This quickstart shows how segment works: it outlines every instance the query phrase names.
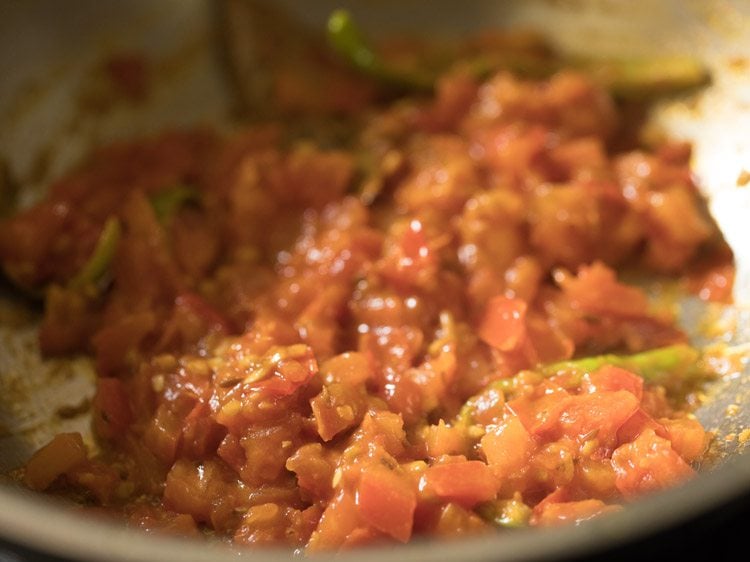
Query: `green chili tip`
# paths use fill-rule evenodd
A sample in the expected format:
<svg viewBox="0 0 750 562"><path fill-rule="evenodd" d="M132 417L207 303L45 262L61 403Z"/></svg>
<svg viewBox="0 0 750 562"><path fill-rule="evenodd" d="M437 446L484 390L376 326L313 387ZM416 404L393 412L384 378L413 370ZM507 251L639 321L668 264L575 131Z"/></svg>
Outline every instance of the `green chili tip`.
<svg viewBox="0 0 750 562"><path fill-rule="evenodd" d="M73 288L80 288L95 284L100 281L108 270L114 257L116 249L120 239L121 233L121 228L119 220L115 217L110 217L105 223L95 247L89 258L80 270L69 282L69 286Z"/></svg>
<svg viewBox="0 0 750 562"><path fill-rule="evenodd" d="M189 203L195 203L199 201L200 197L198 192L195 188L185 185L179 184L159 191L150 196L149 200L152 206L157 219L162 223L166 222L183 206Z"/></svg>
<svg viewBox="0 0 750 562"><path fill-rule="evenodd" d="M328 41L333 51L352 66L364 74L393 87L403 89L421 91L432 91L437 77L423 74L417 70L409 71L398 69L384 61L370 46L352 16L347 10L340 9L334 11L328 19L327 30Z"/></svg>
<svg viewBox="0 0 750 562"><path fill-rule="evenodd" d="M609 354L556 363L544 366L539 371L546 377L567 372L585 374L607 365L623 368L639 375L649 382L660 384L667 384L678 380L684 383L692 382L704 377L706 373L701 367L700 360L700 353L695 349L685 344L677 344L654 349L631 355L623 355Z"/></svg>

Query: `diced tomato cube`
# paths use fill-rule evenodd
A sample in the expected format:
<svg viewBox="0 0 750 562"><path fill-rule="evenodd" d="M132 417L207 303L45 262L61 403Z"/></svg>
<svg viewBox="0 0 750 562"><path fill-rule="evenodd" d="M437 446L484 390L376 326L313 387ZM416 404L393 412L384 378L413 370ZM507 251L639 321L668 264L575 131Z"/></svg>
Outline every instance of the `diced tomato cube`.
<svg viewBox="0 0 750 562"><path fill-rule="evenodd" d="M145 444L157 458L159 458L166 466L170 466L174 461L181 444L182 438L182 419L170 409L169 404L162 404L157 409L143 435L143 440Z"/></svg>
<svg viewBox="0 0 750 562"><path fill-rule="evenodd" d="M548 363L570 359L575 351L575 345L574 341L559 329L550 325L546 318L535 316L529 316L527 320L527 330L530 342L536 356L540 363Z"/></svg>
<svg viewBox="0 0 750 562"><path fill-rule="evenodd" d="M680 456L672 447L669 441L658 436L650 429L645 429L634 442L620 446L612 455L612 463L616 473L616 485L619 491L626 497L632 497L666 488L679 483L693 475L694 471Z"/></svg>
<svg viewBox="0 0 750 562"><path fill-rule="evenodd" d="M463 536L471 536L491 531L492 527L474 512L455 503L449 503L441 508L437 521L431 531L436 537L449 537L453 538Z"/></svg>
<svg viewBox="0 0 750 562"><path fill-rule="evenodd" d="M375 464L363 469L357 492L357 503L361 517L376 529L402 542L407 542L411 535L416 505L416 492L409 478L383 466Z"/></svg>
<svg viewBox="0 0 750 562"><path fill-rule="evenodd" d="M620 428L617 433L618 442L622 444L634 441L644 430L649 429L653 430L659 437L667 438L668 434L666 428L655 420L640 407L636 411Z"/></svg>
<svg viewBox="0 0 750 562"><path fill-rule="evenodd" d="M478 329L479 336L487 344L501 351L512 351L520 346L526 335L526 319L527 303L522 300L498 295L490 300L486 308Z"/></svg>
<svg viewBox="0 0 750 562"><path fill-rule="evenodd" d="M585 312L595 314L610 314L629 318L645 315L648 307L648 302L645 294L641 289L623 284L618 281L615 272L601 262L596 262L591 265L580 267L576 277L567 277L561 284L563 290L570 300L573 306Z"/></svg>
<svg viewBox="0 0 750 562"><path fill-rule="evenodd" d="M228 499L236 494L237 486L237 480L224 463L217 460L208 460L200 463L183 459L178 459L167 474L163 497L164 505L168 508L180 513L186 513L190 515L197 521L211 521L212 513L217 502L221 499Z"/></svg>
<svg viewBox="0 0 750 562"><path fill-rule="evenodd" d="M224 437L217 450L218 456L228 464L233 470L239 474L246 462L246 458L245 451L242 446L239 438L231 434L229 434Z"/></svg>
<svg viewBox="0 0 750 562"><path fill-rule="evenodd" d="M181 455L189 458L198 459L206 458L214 453L227 432L225 427L218 424L210 415L210 408L206 402L199 401L185 419L181 429L182 438L181 447Z"/></svg>
<svg viewBox="0 0 750 562"><path fill-rule="evenodd" d="M436 425L431 425L424 428L423 433L424 443L426 455L431 458L437 458L444 455L462 455L468 452L470 441L463 426L448 426L442 420Z"/></svg>
<svg viewBox="0 0 750 562"><path fill-rule="evenodd" d="M630 391L621 390L612 392L601 392L572 396L561 413L558 423L563 435L572 438L585 438L594 437L604 445L616 445L617 432L622 425L636 412L639 406L639 401Z"/></svg>
<svg viewBox="0 0 750 562"><path fill-rule="evenodd" d="M348 536L363 524L358 506L355 502L354 494L342 489L327 505L316 528L312 534L307 545L307 552L333 551L342 546L346 541Z"/></svg>
<svg viewBox="0 0 750 562"><path fill-rule="evenodd" d="M372 366L365 353L355 352L346 352L326 360L320 367L320 371L326 382L339 382L350 386L354 386L364 382L372 376Z"/></svg>
<svg viewBox="0 0 750 562"><path fill-rule="evenodd" d="M23 479L24 484L33 490L42 491L49 487L54 481L58 477L86 461L87 457L87 452L80 433L62 433L57 435L47 444L35 452L26 464Z"/></svg>
<svg viewBox="0 0 750 562"><path fill-rule="evenodd" d="M669 419L660 419L659 421L665 428L673 449L687 462L691 462L699 457L704 453L708 443L708 436L702 425L696 419L687 418Z"/></svg>
<svg viewBox="0 0 750 562"><path fill-rule="evenodd" d="M508 415L503 423L488 431L481 439L481 447L493 472L497 477L506 478L521 471L527 464L529 458L536 448L536 442L516 415Z"/></svg>
<svg viewBox="0 0 750 562"><path fill-rule="evenodd" d="M438 496L466 507L472 507L478 503L494 498L497 492L497 482L488 465L480 461L473 460L467 461L463 461L434 465L427 469L424 476L427 486Z"/></svg>
<svg viewBox="0 0 750 562"><path fill-rule="evenodd" d="M630 392L640 400L643 395L643 379L639 376L629 371L615 366L608 365L584 376L582 388L591 393L599 391L609 391L626 390Z"/></svg>
<svg viewBox="0 0 750 562"><path fill-rule="evenodd" d="M547 438L555 438L559 432L559 421L572 396L562 389L550 389L550 391L537 398L522 396L507 403L507 408L517 416L531 435Z"/></svg>
<svg viewBox="0 0 750 562"><path fill-rule="evenodd" d="M334 465L327 459L321 443L310 443L299 448L286 462L286 468L296 474L298 484L303 491L315 499L325 499L331 495L331 487Z"/></svg>

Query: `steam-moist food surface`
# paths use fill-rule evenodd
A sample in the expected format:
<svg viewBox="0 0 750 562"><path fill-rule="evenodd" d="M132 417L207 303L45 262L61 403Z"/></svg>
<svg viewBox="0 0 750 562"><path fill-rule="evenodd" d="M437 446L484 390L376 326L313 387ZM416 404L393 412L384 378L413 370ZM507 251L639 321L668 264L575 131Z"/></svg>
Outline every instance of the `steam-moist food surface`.
<svg viewBox="0 0 750 562"><path fill-rule="evenodd" d="M608 94L577 73L563 72L536 83L501 72L482 82L459 68L441 78L433 98L406 99L350 119L348 140L337 144L289 137L283 124L257 126L224 136L210 131L174 132L100 149L78 170L52 186L47 200L1 225L0 254L8 276L24 287L46 293L40 344L47 354L91 352L99 376L92 409L101 452L90 453L77 434L62 434L36 453L18 476L31 488L69 495L87 506L120 514L133 526L189 534L204 532L243 544L283 543L316 551L424 536L452 536L506 527L579 521L616 509L624 501L689 479L708 442L706 434L677 398L695 378L697 357L665 308L652 306L641 291L618 280L617 268L638 266L661 274L691 273L690 284L707 296L726 298L732 269L720 237L704 214L688 168L689 148L676 144L626 151L616 149L622 119ZM368 97L355 83L347 102ZM616 353L587 363L566 361ZM669 377L654 367L669 363Z"/></svg>

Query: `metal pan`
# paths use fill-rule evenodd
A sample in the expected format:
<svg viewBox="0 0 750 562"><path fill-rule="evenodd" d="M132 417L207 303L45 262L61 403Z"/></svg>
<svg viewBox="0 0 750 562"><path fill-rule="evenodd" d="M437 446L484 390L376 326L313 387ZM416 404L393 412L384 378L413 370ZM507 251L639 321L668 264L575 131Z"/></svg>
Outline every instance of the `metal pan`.
<svg viewBox="0 0 750 562"><path fill-rule="evenodd" d="M106 3L84 0L63 6L54 0L4 4L0 23L0 155L4 167L1 189L21 185L20 204L34 202L49 180L66 171L93 145L170 126L200 123L228 124L235 100L216 51L215 4L199 0L119 0ZM688 302L683 308L682 324L699 343L707 316L727 329L713 335L742 351L750 336L750 267L747 218L750 214L750 189L737 186L750 164L750 82L750 1L657 0L634 3L626 0L510 1L440 2L358 1L349 2L280 0L274 3L309 25L321 27L331 8L347 4L371 33L416 31L454 35L484 27L520 25L540 29L565 53L603 56L640 55L669 52L689 53L705 61L712 71L713 83L695 97L662 101L652 114L652 122L672 136L693 141L695 174L713 215L735 253L738 267L735 307L711 309ZM697 414L706 427L715 429L724 453L718 463L684 486L641 500L621 512L573 528L533 529L447 543L419 542L395 550L365 549L336 559L378 560L394 555L403 560L489 560L569 557L612 547L664 529L712 509L750 490L750 455L743 454L739 434L750 425L750 374L747 370L716 382ZM6 291L0 297L0 473L16 467L58 430L89 432L84 406L92 394L93 371L84 358L49 361L40 357L34 334L38 313L25 301ZM76 514L45 499L0 481L0 540L61 557L86 560L235 560L236 552L201 543L147 535ZM150 63L151 96L138 102L112 98L101 84L101 63L108 55L124 52L142 53ZM253 560L279 560L292 556L288 551L252 551Z"/></svg>

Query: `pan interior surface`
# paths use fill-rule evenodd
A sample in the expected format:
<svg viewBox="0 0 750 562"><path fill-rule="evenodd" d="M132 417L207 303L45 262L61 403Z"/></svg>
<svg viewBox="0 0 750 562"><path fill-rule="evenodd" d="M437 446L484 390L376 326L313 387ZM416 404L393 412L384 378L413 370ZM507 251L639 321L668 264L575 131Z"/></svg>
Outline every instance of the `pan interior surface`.
<svg viewBox="0 0 750 562"><path fill-rule="evenodd" d="M7 78L0 85L0 158L12 181L23 187L20 204L31 204L49 181L71 167L94 145L172 126L208 123L223 126L230 120L234 99L217 52L212 4L197 0L139 1L79 2L78 11L60 14L57 1L35 0L10 7L0 26L0 73ZM750 77L750 2L652 1L635 3L620 1L480 1L468 6L446 1L430 3L431 20L425 21L423 9L396 0L337 2L323 0L311 6L285 0L276 3L309 25L321 27L331 9L346 4L372 33L430 28L452 34L494 25L540 28L563 53L615 56L672 52L697 56L712 69L712 85L693 96L662 101L653 111L652 124L673 137L689 140L694 146L693 167L712 214L734 252L737 266L734 307L710 307L688 300L681 306L682 324L697 344L719 341L744 359L750 339L750 248L745 217L750 216L750 187L743 188L740 178L750 170ZM662 529L719 504L750 487L750 457L743 453L743 433L750 425L750 377L746 360L741 358L742 369L714 383L696 414L707 428L715 430L723 454L718 465L685 486L646 499L621 512L576 528L525 531L453 543L415 543L397 551L402 560L461 560L538 559L587 552ZM20 300L17 294L4 289L0 305L0 474L17 467L36 449L60 431L79 431L91 438L86 406L93 393L94 372L88 359L43 360L35 338L39 312L32 301ZM155 559L212 560L237 558L234 552L204 544L147 536L86 518L16 488L11 482L0 487L0 538L76 559L146 560ZM98 90L96 73L103 56L124 50L144 52L160 70L153 97L144 105L89 103ZM336 559L381 560L384 551L367 549ZM255 551L250 554L256 560L288 559L286 551ZM720 327L706 336L705 323ZM48 38L32 46L31 37Z"/></svg>

